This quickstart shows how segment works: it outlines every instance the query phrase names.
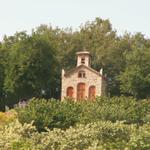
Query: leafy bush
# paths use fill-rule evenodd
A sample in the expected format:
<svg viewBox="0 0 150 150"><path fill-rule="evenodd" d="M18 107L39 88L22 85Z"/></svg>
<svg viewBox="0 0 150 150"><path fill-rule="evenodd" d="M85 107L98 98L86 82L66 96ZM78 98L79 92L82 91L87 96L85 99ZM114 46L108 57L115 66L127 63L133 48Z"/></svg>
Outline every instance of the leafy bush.
<svg viewBox="0 0 150 150"><path fill-rule="evenodd" d="M141 150L146 150L150 149L150 124L146 124L138 128L137 125L128 125L121 122L111 123L113 122L107 121L108 122L100 121L95 123L91 123L86 125L77 125L76 127L72 127L66 130L57 129L51 130L47 129L47 132L40 132L42 133L37 132L32 124L26 124L22 125L17 120L8 125L2 130L0 130L0 149L15 150L21 149L24 150L28 149L29 150L69 150L74 150L72 149L81 150L102 150L106 149L127 150L131 149L134 150L140 149Z"/></svg>
<svg viewBox="0 0 150 150"><path fill-rule="evenodd" d="M123 97L111 97L113 98L105 97L97 97L95 102L89 102L83 103L83 107L81 123L85 123L94 122L100 120L108 120L114 122L119 121L123 121L126 123L136 123L141 124L145 122L149 122L150 120L150 118L147 117L147 121L145 117L149 112L150 114L150 101L138 101L135 99L131 97L127 97L121 96Z"/></svg>
<svg viewBox="0 0 150 150"><path fill-rule="evenodd" d="M15 150L21 149L24 150L28 149L29 150L70 150L74 149L79 150L102 150L106 149L127 150L135 150L139 149L142 150L146 150L150 149L150 100L144 100L138 101L131 97L115 97L111 98L105 97L97 97L94 102L90 101L85 101L76 103L68 99L68 100L62 102L52 99L49 100L32 98L29 102L25 108L17 108L18 116L20 123L17 119L12 121L4 127L0 129L0 149Z"/></svg>
<svg viewBox="0 0 150 150"><path fill-rule="evenodd" d="M149 122L150 122L150 100L141 100L143 101L139 101L138 104L138 108L141 114L143 114L142 119L144 123Z"/></svg>
<svg viewBox="0 0 150 150"><path fill-rule="evenodd" d="M131 97L115 97L111 98L107 97L98 97L97 96L96 101L85 101L76 103L71 100L68 100L61 102L57 100L53 99L48 100L42 99L38 99L34 98L28 103L27 107L17 109L19 121L22 123L29 123L34 120L34 125L37 127L38 131L43 131L45 127L49 128L50 129L57 128L66 129L77 124L86 124L103 120L104 121L110 121L114 122L119 121L123 121L127 124L136 123L140 125L141 125L150 121L150 101L146 100L142 101L138 101L135 99Z"/></svg>
<svg viewBox="0 0 150 150"><path fill-rule="evenodd" d="M0 149L8 149L6 150L12 149L12 144L17 142L21 140L19 139L25 138L29 138L31 137L33 132L35 131L35 127L33 126L31 125L33 124L23 124L25 125L20 124L18 120L15 120L9 124L7 124L4 128L0 130Z"/></svg>
<svg viewBox="0 0 150 150"><path fill-rule="evenodd" d="M29 123L34 120L34 125L37 127L38 131L43 131L45 127L47 127L51 129L54 128L60 128L65 129L76 124L78 121L79 123L79 116L81 112L81 105L73 102L62 102L62 103L54 99L47 100L43 99L37 99L34 98L28 103L27 107L17 109L19 121L22 123Z"/></svg>
<svg viewBox="0 0 150 150"><path fill-rule="evenodd" d="M3 113L5 112L0 112L0 130L2 128L7 124L8 124L16 119L17 113L13 110L7 112Z"/></svg>

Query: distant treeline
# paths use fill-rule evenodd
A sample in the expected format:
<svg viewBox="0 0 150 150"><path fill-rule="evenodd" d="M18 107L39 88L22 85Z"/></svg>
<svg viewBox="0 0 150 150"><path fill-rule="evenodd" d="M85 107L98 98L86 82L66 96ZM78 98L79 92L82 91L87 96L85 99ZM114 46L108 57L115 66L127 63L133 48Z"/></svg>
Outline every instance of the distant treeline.
<svg viewBox="0 0 150 150"><path fill-rule="evenodd" d="M115 30L112 29L112 26L109 20L103 20L97 17L93 22L87 22L81 26L79 30L75 31L71 28L62 29L58 28L53 28L50 26L42 25L32 30L31 35L24 31L22 32L17 32L12 36L4 36L4 37L0 44L0 104L2 108L5 105L11 106L21 99L28 99L32 97L47 98L53 97L59 99L60 95L60 83L61 77L60 73L62 68L69 69L76 65L76 58L75 53L84 49L85 48L92 54L92 67L97 70L103 67L104 72L107 76L108 86L108 95L112 96L123 94L129 96L133 96L137 98L146 98L150 97L150 39L146 39L143 34L137 33L133 35L126 33L122 36L118 36Z"/></svg>

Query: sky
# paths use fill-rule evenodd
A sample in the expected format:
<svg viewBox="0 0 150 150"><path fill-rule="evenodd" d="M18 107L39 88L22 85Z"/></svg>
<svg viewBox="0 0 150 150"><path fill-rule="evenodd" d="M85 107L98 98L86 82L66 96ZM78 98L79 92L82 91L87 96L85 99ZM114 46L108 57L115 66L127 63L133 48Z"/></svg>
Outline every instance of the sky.
<svg viewBox="0 0 150 150"><path fill-rule="evenodd" d="M13 35L17 31L22 31L26 30L29 34L32 29L37 27L41 24L45 24L50 25L50 23L53 27L57 26L61 28L69 27L73 27L73 29L77 29L80 25L85 23L87 21L93 21L97 17L104 19L109 19L111 23L114 30L117 30L118 35L123 35L126 31L134 34L137 32L143 33L146 37L150 38L150 0L0 0L0 39L1 41L4 35Z"/></svg>

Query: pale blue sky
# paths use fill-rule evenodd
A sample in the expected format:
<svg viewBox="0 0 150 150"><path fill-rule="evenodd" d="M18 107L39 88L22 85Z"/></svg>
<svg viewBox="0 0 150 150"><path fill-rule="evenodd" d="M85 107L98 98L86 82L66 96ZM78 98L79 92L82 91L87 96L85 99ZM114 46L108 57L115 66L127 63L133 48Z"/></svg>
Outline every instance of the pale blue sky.
<svg viewBox="0 0 150 150"><path fill-rule="evenodd" d="M29 33L33 27L34 28L42 24L51 24L52 26L67 27L72 27L75 29L81 25L81 23L84 23L89 20L90 21L94 20L96 17L100 17L103 19L110 19L114 29L118 30L118 34L122 34L126 31L133 33L137 32L141 32L147 36L145 37L150 37L150 0L0 0L0 41L4 34L11 35L18 31L27 30Z"/></svg>

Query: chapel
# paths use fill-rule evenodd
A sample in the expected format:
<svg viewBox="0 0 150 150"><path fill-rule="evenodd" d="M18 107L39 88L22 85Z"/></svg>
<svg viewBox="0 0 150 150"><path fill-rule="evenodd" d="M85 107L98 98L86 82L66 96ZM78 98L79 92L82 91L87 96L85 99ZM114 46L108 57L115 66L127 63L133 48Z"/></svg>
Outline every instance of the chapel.
<svg viewBox="0 0 150 150"><path fill-rule="evenodd" d="M69 97L74 99L74 101L83 100L93 99L97 96L102 96L106 95L106 78L107 77L103 76L103 72L101 68L99 72L91 68L91 56L89 52L87 51L81 51L76 53L77 55L77 62L76 67L68 71L66 71L63 69L62 68L61 83L61 99L62 101L65 97Z"/></svg>

